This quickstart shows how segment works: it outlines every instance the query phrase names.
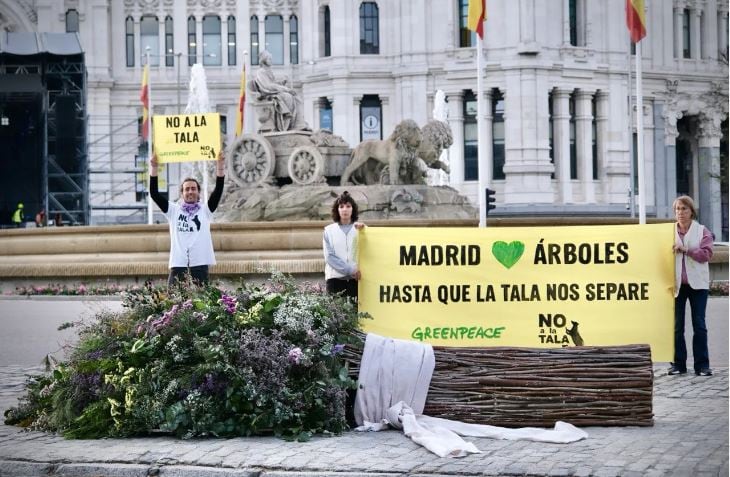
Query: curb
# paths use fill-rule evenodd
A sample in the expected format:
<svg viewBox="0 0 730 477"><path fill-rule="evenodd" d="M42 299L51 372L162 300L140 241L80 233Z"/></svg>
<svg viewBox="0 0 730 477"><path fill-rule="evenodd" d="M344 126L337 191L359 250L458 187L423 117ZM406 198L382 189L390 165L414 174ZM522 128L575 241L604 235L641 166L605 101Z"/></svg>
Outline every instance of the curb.
<svg viewBox="0 0 730 477"><path fill-rule="evenodd" d="M405 474L397 472L389 473L376 472L370 473L357 472L309 471L305 472L291 471L268 471L213 467L182 465L144 464L60 463L43 463L20 461L0 461L0 477L27 477L43 475L54 477L210 477L397 477ZM437 477L438 474L426 474L430 477Z"/></svg>

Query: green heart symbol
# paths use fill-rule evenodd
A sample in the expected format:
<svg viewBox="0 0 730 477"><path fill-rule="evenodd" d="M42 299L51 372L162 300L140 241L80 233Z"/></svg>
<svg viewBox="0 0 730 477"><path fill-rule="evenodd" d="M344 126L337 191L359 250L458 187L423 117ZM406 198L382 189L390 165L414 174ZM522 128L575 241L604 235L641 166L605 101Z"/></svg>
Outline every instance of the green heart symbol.
<svg viewBox="0 0 730 477"><path fill-rule="evenodd" d="M517 241L513 241L508 244L503 241L496 241L492 247L492 253L497 260L499 262L508 269L518 262L524 251L525 247L523 242Z"/></svg>

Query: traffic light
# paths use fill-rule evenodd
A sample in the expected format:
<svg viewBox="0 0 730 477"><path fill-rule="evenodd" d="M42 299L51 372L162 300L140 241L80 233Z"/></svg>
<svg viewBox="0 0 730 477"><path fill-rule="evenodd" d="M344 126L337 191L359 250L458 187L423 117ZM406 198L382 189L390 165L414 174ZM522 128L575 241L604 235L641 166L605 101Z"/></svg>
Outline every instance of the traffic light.
<svg viewBox="0 0 730 477"><path fill-rule="evenodd" d="M494 209L497 207L494 203L496 200L494 196L496 191L491 189L487 188L486 189L485 191L486 195L486 210L485 214L488 215L489 211L489 210Z"/></svg>

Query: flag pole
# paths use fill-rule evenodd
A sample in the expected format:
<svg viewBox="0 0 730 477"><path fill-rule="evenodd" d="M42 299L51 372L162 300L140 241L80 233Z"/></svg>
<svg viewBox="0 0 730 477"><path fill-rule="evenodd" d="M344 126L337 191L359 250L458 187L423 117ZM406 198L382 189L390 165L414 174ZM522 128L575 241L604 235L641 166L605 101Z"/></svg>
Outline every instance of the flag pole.
<svg viewBox="0 0 730 477"><path fill-rule="evenodd" d="M642 64L641 39L636 44L636 85L637 109L636 113L637 117L637 148L639 203L639 224L646 224L646 201L645 172L643 138L644 134L643 125L643 102L641 62Z"/></svg>
<svg viewBox="0 0 730 477"><path fill-rule="evenodd" d="M483 41L480 35L477 34L477 103L477 121L478 141L477 145L478 155L478 187L479 209L479 228L486 227L486 189L488 186L488 176L486 154L485 123L484 119L485 115L484 110L483 85L483 68L482 61Z"/></svg>
<svg viewBox="0 0 730 477"><path fill-rule="evenodd" d="M146 86L147 90L148 103L147 112L147 145L148 161L151 161L152 157L152 122L151 113L152 109L151 94L151 89L149 77L150 53L150 48L149 45L146 49L146 63L145 67L148 73ZM151 177L148 172L148 181L147 208L148 224L153 224L153 203L151 195Z"/></svg>

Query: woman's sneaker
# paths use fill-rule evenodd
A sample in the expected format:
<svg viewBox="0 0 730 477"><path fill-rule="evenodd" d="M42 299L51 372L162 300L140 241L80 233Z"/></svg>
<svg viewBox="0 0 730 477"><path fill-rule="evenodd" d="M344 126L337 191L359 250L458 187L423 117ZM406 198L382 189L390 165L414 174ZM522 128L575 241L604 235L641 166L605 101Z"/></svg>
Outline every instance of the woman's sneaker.
<svg viewBox="0 0 730 477"><path fill-rule="evenodd" d="M668 371L667 375L675 375L686 374L688 370L684 369L681 369L674 365L672 365Z"/></svg>
<svg viewBox="0 0 730 477"><path fill-rule="evenodd" d="M701 368L700 370L695 373L698 376L712 376L713 374L713 372L711 368Z"/></svg>

